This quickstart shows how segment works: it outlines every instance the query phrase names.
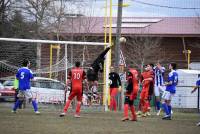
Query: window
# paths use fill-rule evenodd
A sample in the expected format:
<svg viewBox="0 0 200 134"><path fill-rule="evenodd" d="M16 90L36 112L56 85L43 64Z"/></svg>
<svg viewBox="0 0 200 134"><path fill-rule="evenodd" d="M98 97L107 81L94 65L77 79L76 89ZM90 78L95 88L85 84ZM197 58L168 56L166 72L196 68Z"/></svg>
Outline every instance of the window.
<svg viewBox="0 0 200 134"><path fill-rule="evenodd" d="M5 86L14 86L14 82L12 81L6 81L2 84Z"/></svg>
<svg viewBox="0 0 200 134"><path fill-rule="evenodd" d="M51 88L53 89L64 90L65 87L62 83L58 82L51 82Z"/></svg>
<svg viewBox="0 0 200 134"><path fill-rule="evenodd" d="M36 81L32 81L31 84L32 87L41 88L56 89L60 90L64 90L65 88L64 84L60 83L62 82L57 82L49 80L38 80Z"/></svg>

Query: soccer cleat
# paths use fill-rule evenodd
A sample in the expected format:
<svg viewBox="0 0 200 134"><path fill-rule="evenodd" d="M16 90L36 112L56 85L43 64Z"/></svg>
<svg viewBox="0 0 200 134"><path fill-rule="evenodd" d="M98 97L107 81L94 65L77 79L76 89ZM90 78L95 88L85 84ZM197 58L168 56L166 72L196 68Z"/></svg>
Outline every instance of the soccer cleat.
<svg viewBox="0 0 200 134"><path fill-rule="evenodd" d="M62 113L58 116L63 117L67 114L64 112Z"/></svg>
<svg viewBox="0 0 200 134"><path fill-rule="evenodd" d="M171 120L171 116L169 115L164 116L162 119L165 120Z"/></svg>
<svg viewBox="0 0 200 134"><path fill-rule="evenodd" d="M200 126L200 122L199 121L196 125L196 126Z"/></svg>
<svg viewBox="0 0 200 134"><path fill-rule="evenodd" d="M147 117L147 113L144 113L140 116L144 117Z"/></svg>
<svg viewBox="0 0 200 134"><path fill-rule="evenodd" d="M141 118L143 116L141 115L137 115L138 118Z"/></svg>
<svg viewBox="0 0 200 134"><path fill-rule="evenodd" d="M76 118L80 118L81 116L79 114L75 114L74 117Z"/></svg>
<svg viewBox="0 0 200 134"><path fill-rule="evenodd" d="M11 112L16 114L17 112L13 110Z"/></svg>
<svg viewBox="0 0 200 134"><path fill-rule="evenodd" d="M38 115L41 113L39 111L35 111L35 114Z"/></svg>
<svg viewBox="0 0 200 134"><path fill-rule="evenodd" d="M146 112L147 117L148 116L151 116L151 113L150 112Z"/></svg>
<svg viewBox="0 0 200 134"><path fill-rule="evenodd" d="M161 108L156 114L158 116L159 116L161 112Z"/></svg>
<svg viewBox="0 0 200 134"><path fill-rule="evenodd" d="M135 118L131 118L128 120L133 121L137 121L137 119Z"/></svg>
<svg viewBox="0 0 200 134"><path fill-rule="evenodd" d="M143 112L139 111L135 114L138 115L142 115L142 113Z"/></svg>
<svg viewBox="0 0 200 134"><path fill-rule="evenodd" d="M121 121L125 121L130 119L127 117L125 117L121 119Z"/></svg>

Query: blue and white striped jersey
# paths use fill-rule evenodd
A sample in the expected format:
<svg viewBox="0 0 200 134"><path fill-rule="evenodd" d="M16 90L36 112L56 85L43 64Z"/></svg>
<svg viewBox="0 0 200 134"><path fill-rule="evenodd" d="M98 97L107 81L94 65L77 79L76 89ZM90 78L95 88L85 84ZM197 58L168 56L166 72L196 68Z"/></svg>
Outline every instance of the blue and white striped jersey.
<svg viewBox="0 0 200 134"><path fill-rule="evenodd" d="M165 67L161 67L161 69L160 69L157 67L154 68L155 80L155 86L162 86L164 83L164 77Z"/></svg>

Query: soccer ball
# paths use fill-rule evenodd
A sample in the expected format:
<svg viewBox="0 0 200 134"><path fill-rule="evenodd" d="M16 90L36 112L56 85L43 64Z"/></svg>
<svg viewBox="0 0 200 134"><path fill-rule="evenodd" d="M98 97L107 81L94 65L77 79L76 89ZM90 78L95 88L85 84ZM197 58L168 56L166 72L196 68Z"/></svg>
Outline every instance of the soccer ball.
<svg viewBox="0 0 200 134"><path fill-rule="evenodd" d="M126 42L126 38L124 37L122 37L119 39L120 43L121 44L125 44Z"/></svg>
<svg viewBox="0 0 200 134"><path fill-rule="evenodd" d="M109 83L110 86L112 84L112 80L109 80L108 84Z"/></svg>

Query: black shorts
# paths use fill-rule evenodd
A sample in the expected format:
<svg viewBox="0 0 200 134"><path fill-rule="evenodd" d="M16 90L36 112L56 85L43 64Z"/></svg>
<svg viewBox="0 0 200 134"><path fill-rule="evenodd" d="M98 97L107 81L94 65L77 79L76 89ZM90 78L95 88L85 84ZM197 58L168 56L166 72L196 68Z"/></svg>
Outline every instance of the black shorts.
<svg viewBox="0 0 200 134"><path fill-rule="evenodd" d="M91 69L90 68L87 72L87 77L88 81L98 81L98 73L96 73Z"/></svg>
<svg viewBox="0 0 200 134"><path fill-rule="evenodd" d="M125 100L124 104L129 104L129 106L132 106L134 102L134 100L132 100L131 101L130 96L125 96Z"/></svg>

